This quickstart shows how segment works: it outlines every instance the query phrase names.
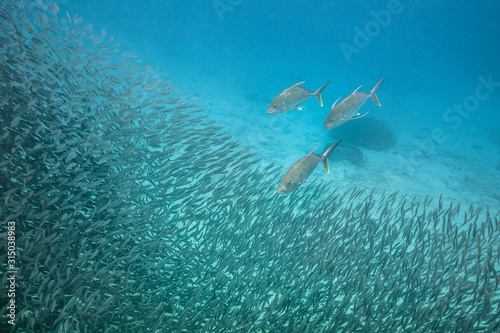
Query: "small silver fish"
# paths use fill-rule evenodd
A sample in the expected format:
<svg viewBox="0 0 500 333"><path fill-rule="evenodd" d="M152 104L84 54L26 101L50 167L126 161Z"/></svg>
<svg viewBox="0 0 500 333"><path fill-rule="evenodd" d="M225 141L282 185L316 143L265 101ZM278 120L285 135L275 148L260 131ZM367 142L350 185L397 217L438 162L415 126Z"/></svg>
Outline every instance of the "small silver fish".
<svg viewBox="0 0 500 333"><path fill-rule="evenodd" d="M300 86L306 81L304 81L296 84L291 87L286 89L277 95L271 102L267 111L268 114L277 114L284 113L292 109L300 110L302 109L298 106L310 97L314 95L317 99L320 105L320 106L324 106L321 98L321 93L326 86L331 82L329 81L316 91L314 92Z"/></svg>
<svg viewBox="0 0 500 333"><path fill-rule="evenodd" d="M322 156L313 153L318 147L314 149L307 155L296 162L289 168L281 179L277 193L282 194L290 193L298 188L300 184L308 181L308 177L315 169L321 161L325 170L329 173L328 157L340 142L340 139L328 148Z"/></svg>
<svg viewBox="0 0 500 333"><path fill-rule="evenodd" d="M357 119L364 117L368 112L360 116L361 115L357 112L370 96L376 105L380 106L376 93L380 86L387 77L383 77L375 86L370 93L358 92L361 86L356 89L352 94L341 101L337 105L337 103L340 98L336 100L332 106L331 110L327 117L323 127L326 129L330 129L338 126L350 120Z"/></svg>

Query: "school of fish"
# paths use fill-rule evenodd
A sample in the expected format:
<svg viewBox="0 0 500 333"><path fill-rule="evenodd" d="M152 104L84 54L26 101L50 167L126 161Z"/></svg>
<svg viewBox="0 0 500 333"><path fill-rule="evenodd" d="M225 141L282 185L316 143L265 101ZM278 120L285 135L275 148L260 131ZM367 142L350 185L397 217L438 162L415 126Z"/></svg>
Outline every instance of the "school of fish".
<svg viewBox="0 0 500 333"><path fill-rule="evenodd" d="M204 114L204 109L195 105L133 53L119 50L119 44L103 30L96 31L79 17L61 13L56 3L6 0L0 6L0 193L1 246L5 249L8 221L16 221L16 324L8 325L6 294L0 297L1 332L440 332L500 332L500 215L497 207L468 207L426 198L422 203L412 196L369 189L337 189L334 183L309 183L296 192L285 187L301 185L320 162L328 170L328 158L338 141L320 156L310 152L296 168L298 177L285 181L282 195L275 192L283 166L265 164L250 148L242 147ZM0 251L2 288L7 287L7 252ZM283 108L296 108L307 96L295 96L292 104L280 103ZM354 105L375 96L373 92L351 98ZM295 89L295 93L319 97L319 93Z"/></svg>

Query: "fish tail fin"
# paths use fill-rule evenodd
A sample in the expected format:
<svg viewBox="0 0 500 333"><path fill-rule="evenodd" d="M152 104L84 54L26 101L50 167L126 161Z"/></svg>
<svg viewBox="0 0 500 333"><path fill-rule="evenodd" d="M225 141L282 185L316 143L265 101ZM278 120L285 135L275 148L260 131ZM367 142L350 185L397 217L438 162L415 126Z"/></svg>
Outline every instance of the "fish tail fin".
<svg viewBox="0 0 500 333"><path fill-rule="evenodd" d="M322 159L322 163L324 168L327 173L329 173L329 168L328 159L324 159L323 161Z"/></svg>
<svg viewBox="0 0 500 333"><path fill-rule="evenodd" d="M383 82L386 78L387 77L383 77L375 86L371 91L370 94L372 99L376 105L381 106L381 104L380 104L377 96L376 93L379 88Z"/></svg>
<svg viewBox="0 0 500 333"><path fill-rule="evenodd" d="M328 148L322 156L322 163L324 168L327 173L329 173L329 169L328 158L331 153L336 147L339 143L340 143L341 139L337 141Z"/></svg>
<svg viewBox="0 0 500 333"><path fill-rule="evenodd" d="M324 89L331 81L329 81L325 84L315 92L314 93L314 94L316 97L320 106L323 106L322 98L321 97L321 93Z"/></svg>

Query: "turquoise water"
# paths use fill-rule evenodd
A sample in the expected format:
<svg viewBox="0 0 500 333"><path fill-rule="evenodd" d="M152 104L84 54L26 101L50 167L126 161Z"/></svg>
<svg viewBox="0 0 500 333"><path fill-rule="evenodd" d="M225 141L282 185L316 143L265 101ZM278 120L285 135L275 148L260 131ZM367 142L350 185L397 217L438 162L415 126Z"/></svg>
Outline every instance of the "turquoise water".
<svg viewBox="0 0 500 333"><path fill-rule="evenodd" d="M500 150L498 37L500 6L493 2L424 4L418 1L336 2L301 3L234 0L187 1L4 1L0 7L0 244L1 284L9 293L0 295L0 332L498 332L500 328ZM359 111L361 117L329 130L322 128L332 105L340 96L345 106L352 91L369 92L382 77L387 77L377 92L379 107L369 97ZM285 97L279 93L299 82L313 92L331 80L322 93L323 107L312 96L295 109L273 115L266 113L271 101ZM323 172L324 151L340 140L328 159L330 173ZM276 193L280 184L299 188L286 194ZM296 88L296 101L309 91Z"/></svg>
<svg viewBox="0 0 500 333"><path fill-rule="evenodd" d="M362 153L362 161L356 165L339 155L329 178L317 171L314 175L320 181L333 180L341 186L375 187L417 194L424 193L437 197L442 193L447 200L499 206L498 188L500 184L499 133L500 66L498 49L500 5L493 1L469 2L443 1L431 4L414 1L384 1L339 3L328 1L307 4L302 2L270 3L262 1L191 1L182 3L165 1L144 1L139 4L133 1L71 1L61 4L61 12L78 13L87 22L93 22L96 30L104 29L119 40L123 48L137 53L184 92L201 98L197 102L234 137L257 151L266 160L287 167L318 145L323 148L340 138L345 148L352 148L345 155ZM346 97L362 84L362 91L369 91L382 76L388 77L378 93L382 107L377 107L369 100L361 110L362 114L369 112L366 118L349 122L338 128L326 132L321 126L333 102L339 97ZM265 111L271 100L281 91L300 81L306 81L304 87L314 91L329 80L333 80L323 93L324 107L320 107L312 98L304 103L304 111L293 111L277 116L267 115ZM385 123L380 132L376 132L377 120ZM387 130L395 136L395 144L388 137ZM484 80L494 82L484 88ZM462 105L463 113L453 108ZM475 98L477 88L481 98Z"/></svg>

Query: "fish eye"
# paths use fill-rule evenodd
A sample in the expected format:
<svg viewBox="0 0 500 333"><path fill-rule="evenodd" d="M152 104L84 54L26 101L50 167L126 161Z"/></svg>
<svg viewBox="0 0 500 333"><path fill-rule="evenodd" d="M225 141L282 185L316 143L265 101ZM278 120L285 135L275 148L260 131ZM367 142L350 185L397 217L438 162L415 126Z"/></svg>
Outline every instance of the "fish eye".
<svg viewBox="0 0 500 333"><path fill-rule="evenodd" d="M292 185L291 184L291 181L290 181L285 184L288 186Z"/></svg>

